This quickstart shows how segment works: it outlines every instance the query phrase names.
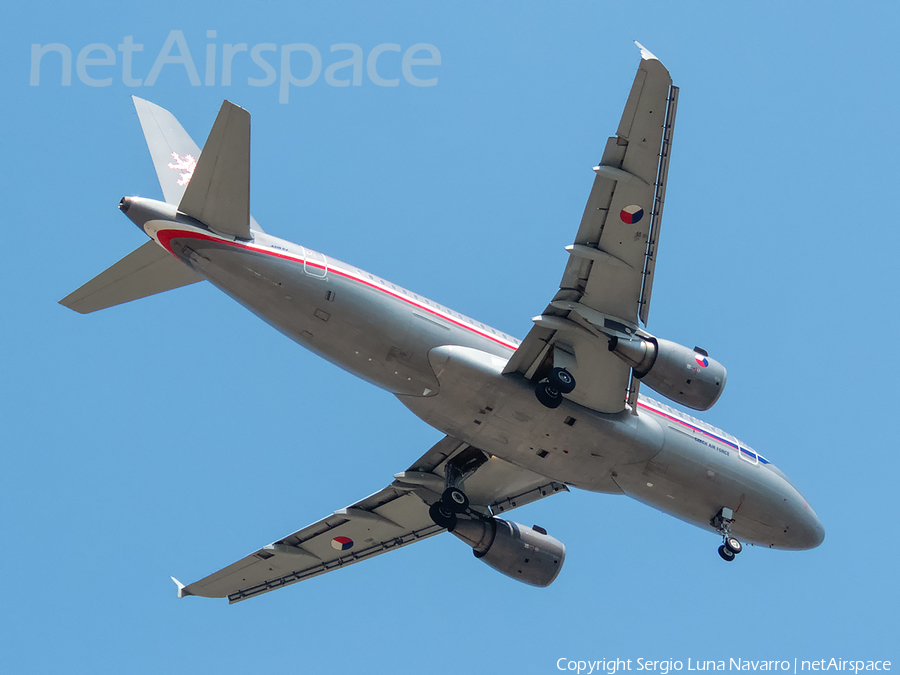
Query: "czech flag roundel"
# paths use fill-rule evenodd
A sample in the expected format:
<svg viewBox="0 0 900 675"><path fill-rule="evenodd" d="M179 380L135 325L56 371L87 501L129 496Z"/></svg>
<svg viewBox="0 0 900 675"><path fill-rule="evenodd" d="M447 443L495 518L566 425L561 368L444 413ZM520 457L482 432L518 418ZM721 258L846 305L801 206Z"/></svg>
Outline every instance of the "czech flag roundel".
<svg viewBox="0 0 900 675"><path fill-rule="evenodd" d="M709 365L708 359L702 355L695 353L695 359L698 365L705 368Z"/></svg>
<svg viewBox="0 0 900 675"><path fill-rule="evenodd" d="M339 536L332 539L331 544L334 549L341 551L350 549L353 545L353 540L347 537L343 536Z"/></svg>
<svg viewBox="0 0 900 675"><path fill-rule="evenodd" d="M644 213L642 208L638 205L629 205L620 211L620 217L623 222L627 224L637 224L642 218Z"/></svg>

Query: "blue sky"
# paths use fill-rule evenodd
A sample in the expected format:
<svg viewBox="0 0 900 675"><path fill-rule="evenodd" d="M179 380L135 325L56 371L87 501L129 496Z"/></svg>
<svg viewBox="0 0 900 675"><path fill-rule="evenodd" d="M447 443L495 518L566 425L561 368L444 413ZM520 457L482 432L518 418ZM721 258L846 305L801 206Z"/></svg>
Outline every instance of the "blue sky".
<svg viewBox="0 0 900 675"><path fill-rule="evenodd" d="M249 12L246 3L148 3L138 7L91 2L3 6L1 54L5 239L0 268L3 284L2 488L4 596L0 613L0 667L5 672L246 672L250 669L308 672L554 673L558 659L899 659L897 635L896 417L897 247L898 70L892 49L900 12L895 3L674 3L654 2L486 3L273 3ZM130 98L133 93L170 109L201 146L224 97L253 113L252 212L268 232L331 254L521 338L555 291L606 137L613 134L639 59L636 38L665 62L681 92L649 330L684 344L701 344L729 368L728 389L704 419L737 435L781 467L815 507L828 532L822 548L800 553L748 549L732 566L718 560L715 537L622 497L573 492L524 507L515 519L542 525L569 547L565 569L551 588L520 586L479 563L462 543L447 535L244 603L177 598L169 574L191 582L381 487L441 437L388 396L293 344L205 283L86 317L56 305L60 298L144 242L144 237L116 208L121 195L161 196ZM278 81L266 87L247 83L265 75L243 52L235 56L232 85L193 86L184 66L164 65L153 86L127 87L118 45L133 35L133 78L145 80L172 30L180 30L203 81L207 46L306 44L322 54L322 76L280 101L280 52L265 52ZM432 44L442 63L412 71L438 80L434 87L414 87L402 75L402 53L386 52L378 61L379 77L399 79L397 87L378 87L364 71L361 86L333 87L324 80L334 44L361 46ZM32 45L63 44L72 52L72 84L62 87L59 54L44 56L38 85L30 85ZM90 44L108 45L115 66L88 64L83 72L110 85L90 87L77 75L77 55ZM299 52L291 63L299 79L312 61Z"/></svg>

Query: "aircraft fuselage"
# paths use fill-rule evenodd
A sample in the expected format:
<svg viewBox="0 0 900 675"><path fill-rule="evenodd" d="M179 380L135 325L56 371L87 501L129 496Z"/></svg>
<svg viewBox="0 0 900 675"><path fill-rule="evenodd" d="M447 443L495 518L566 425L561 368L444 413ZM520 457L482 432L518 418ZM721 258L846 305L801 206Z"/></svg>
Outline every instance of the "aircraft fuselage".
<svg viewBox="0 0 900 675"><path fill-rule="evenodd" d="M731 531L746 542L775 548L802 549L819 545L825 533L809 504L772 463L730 435L647 397L640 397L637 413L602 414L567 400L557 409L546 408L535 397L532 383L519 374L501 374L518 343L516 339L346 263L257 231L249 242L217 234L167 203L128 197L126 215L146 233L205 278L293 340L352 373L394 394L407 408L434 428L509 462L574 487L597 492L622 493L700 527L715 531L710 519L724 506L740 514Z"/></svg>

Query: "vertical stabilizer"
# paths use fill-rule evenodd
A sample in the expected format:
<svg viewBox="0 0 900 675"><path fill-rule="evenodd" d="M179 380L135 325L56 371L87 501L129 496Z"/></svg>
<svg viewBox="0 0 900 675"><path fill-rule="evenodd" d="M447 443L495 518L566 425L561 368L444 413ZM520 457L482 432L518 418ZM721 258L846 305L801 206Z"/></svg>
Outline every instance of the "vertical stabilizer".
<svg viewBox="0 0 900 675"><path fill-rule="evenodd" d="M133 96L133 100L165 200L168 204L179 205L200 155L200 150L175 117L168 111L146 100Z"/></svg>
<svg viewBox="0 0 900 675"><path fill-rule="evenodd" d="M180 211L201 221L217 232L246 240L251 238L249 202L250 182L250 116L247 111L229 102L224 101L179 205Z"/></svg>

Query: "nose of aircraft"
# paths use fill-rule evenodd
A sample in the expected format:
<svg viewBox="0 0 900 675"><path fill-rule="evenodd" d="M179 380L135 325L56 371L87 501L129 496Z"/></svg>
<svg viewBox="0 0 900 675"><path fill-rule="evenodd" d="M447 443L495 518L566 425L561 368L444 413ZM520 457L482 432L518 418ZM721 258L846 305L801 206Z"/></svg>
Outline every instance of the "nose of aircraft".
<svg viewBox="0 0 900 675"><path fill-rule="evenodd" d="M815 516L815 531L813 547L816 547L823 543L825 536L825 531L824 527L819 519Z"/></svg>
<svg viewBox="0 0 900 675"><path fill-rule="evenodd" d="M798 514L798 523L795 527L797 531L793 533L793 543L797 548L804 549L811 549L817 547L824 542L825 534L824 527L812 508L804 500L802 513Z"/></svg>
<svg viewBox="0 0 900 675"><path fill-rule="evenodd" d="M786 509L783 513L784 521L783 544L785 548L802 550L815 548L823 542L825 537L824 527L815 512L798 490L785 479L789 489L783 496Z"/></svg>
<svg viewBox="0 0 900 675"><path fill-rule="evenodd" d="M812 549L822 544L825 538L825 529L815 512L803 496L780 469L768 463L768 467L778 478L773 477L771 498L781 506L777 510L779 514L775 519L782 524L776 531L774 545L779 548L798 550Z"/></svg>

